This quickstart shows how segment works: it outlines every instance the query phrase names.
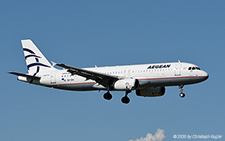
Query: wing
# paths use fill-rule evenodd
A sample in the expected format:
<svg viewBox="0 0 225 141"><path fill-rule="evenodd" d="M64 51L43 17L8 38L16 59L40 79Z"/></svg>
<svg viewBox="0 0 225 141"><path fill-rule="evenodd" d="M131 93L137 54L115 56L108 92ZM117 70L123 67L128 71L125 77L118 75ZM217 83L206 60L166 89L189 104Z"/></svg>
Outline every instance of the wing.
<svg viewBox="0 0 225 141"><path fill-rule="evenodd" d="M75 74L86 78L87 80L89 79L93 80L107 88L112 85L115 81L119 80L119 77L111 75L105 74L98 72L93 71L79 68L68 66L64 64L55 64L58 66L68 69L67 71L71 73L71 74Z"/></svg>

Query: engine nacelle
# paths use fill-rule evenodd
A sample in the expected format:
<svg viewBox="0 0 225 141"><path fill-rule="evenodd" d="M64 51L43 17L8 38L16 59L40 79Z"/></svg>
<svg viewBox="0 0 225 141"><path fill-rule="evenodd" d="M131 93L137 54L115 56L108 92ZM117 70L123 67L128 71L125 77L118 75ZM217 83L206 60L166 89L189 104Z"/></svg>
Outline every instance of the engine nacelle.
<svg viewBox="0 0 225 141"><path fill-rule="evenodd" d="M163 96L165 93L165 87L151 87L144 89L136 90L136 94L137 96L152 97Z"/></svg>
<svg viewBox="0 0 225 141"><path fill-rule="evenodd" d="M121 91L126 90L131 90L137 88L138 84L138 80L134 79L123 79L116 81L114 84L114 89L117 90L123 90Z"/></svg>

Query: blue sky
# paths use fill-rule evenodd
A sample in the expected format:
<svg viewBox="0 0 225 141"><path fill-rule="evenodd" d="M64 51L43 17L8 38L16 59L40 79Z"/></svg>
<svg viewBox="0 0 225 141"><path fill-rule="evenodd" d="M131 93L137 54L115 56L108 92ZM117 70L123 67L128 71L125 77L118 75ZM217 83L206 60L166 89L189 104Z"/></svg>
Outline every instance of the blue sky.
<svg viewBox="0 0 225 141"><path fill-rule="evenodd" d="M132 0L122 1L41 1L25 1L10 1L0 2L0 15L1 19L0 26L1 67L0 74L1 78L0 109L0 140L9 141L16 141L20 140L27 141L47 141L51 140L58 141L64 140L71 141L77 140L122 141L134 140L138 138L145 137L147 133L155 134L158 128L164 130L166 135L165 140L172 140L175 134L225 135L225 115L224 111L225 103L224 82L225 78L224 74L225 70L224 60L225 34L225 2L209 0L184 0L156 1L150 0L136 1ZM179 60L196 64L209 73L210 78L202 83L184 87L185 99L180 99L178 87L167 87L165 96L156 98L145 98L136 96L133 91L129 96L132 102L127 105L121 104L120 99L124 96L124 92L112 92L114 98L110 101L105 101L102 96L105 92L75 92L58 90L32 85L17 81L15 76L7 74L8 71L27 72L20 42L20 39L32 39L49 60L78 67L109 66L116 65L166 62L170 62Z"/></svg>

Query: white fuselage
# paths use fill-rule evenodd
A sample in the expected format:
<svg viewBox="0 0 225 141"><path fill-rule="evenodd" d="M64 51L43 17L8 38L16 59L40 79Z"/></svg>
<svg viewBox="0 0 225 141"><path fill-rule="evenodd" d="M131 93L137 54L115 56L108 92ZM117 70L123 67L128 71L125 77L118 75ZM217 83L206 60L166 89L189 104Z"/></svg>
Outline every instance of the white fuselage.
<svg viewBox="0 0 225 141"><path fill-rule="evenodd" d="M149 64L137 65L115 66L105 67L85 68L85 69L105 74L118 76L136 79L139 81L139 85L138 89L149 87L166 86L184 85L198 83L203 81L208 78L208 74L204 71L199 69L196 65L189 63L174 62L176 63L167 63ZM53 71L47 72L39 77L41 77L40 81L33 81L34 84L50 87L61 89L78 91L99 90L107 90L107 88L101 85L90 79L85 78L78 75L73 75L65 70L60 70L56 69ZM18 80L29 82L30 81L25 78L19 75Z"/></svg>
<svg viewBox="0 0 225 141"><path fill-rule="evenodd" d="M183 90L183 85L193 84L201 82L208 78L208 74L197 66L193 64L180 62L151 64L133 65L115 66L105 67L83 68L75 67L60 63L50 63L33 42L32 40L28 39L24 40L21 40L22 45L26 64L27 66L28 74L26 74L15 72L8 72L11 74L18 76L18 80L33 84L54 88L59 89L77 91L104 90L108 91L103 95L104 99L109 100L112 98L110 91L125 91L125 96L120 100L127 105L130 101L127 95L135 89L137 96L152 97L163 96L165 93L165 86L179 86L180 92L180 97L185 97ZM65 68L62 70L56 69L54 66Z"/></svg>

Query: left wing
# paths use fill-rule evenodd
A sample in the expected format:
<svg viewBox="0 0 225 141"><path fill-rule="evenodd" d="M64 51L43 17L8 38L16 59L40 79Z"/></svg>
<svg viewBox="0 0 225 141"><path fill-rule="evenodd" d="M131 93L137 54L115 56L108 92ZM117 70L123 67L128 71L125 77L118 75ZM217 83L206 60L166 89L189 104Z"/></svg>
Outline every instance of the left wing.
<svg viewBox="0 0 225 141"><path fill-rule="evenodd" d="M105 74L98 72L88 70L74 67L65 65L66 64L55 64L58 66L68 69L67 71L74 75L74 74L84 77L88 80L89 79L93 80L107 88L110 86L116 81L120 79L120 77L111 75Z"/></svg>

